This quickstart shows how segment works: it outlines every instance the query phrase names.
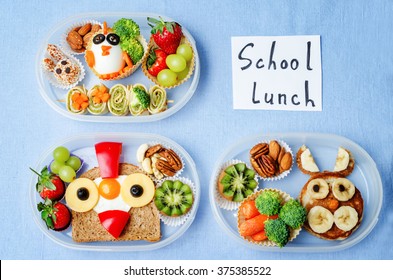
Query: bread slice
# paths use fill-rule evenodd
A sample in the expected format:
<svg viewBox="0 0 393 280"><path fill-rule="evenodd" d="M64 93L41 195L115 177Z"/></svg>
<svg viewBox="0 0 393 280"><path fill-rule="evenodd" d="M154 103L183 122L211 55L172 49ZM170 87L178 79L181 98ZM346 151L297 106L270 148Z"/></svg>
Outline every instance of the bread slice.
<svg viewBox="0 0 393 280"><path fill-rule="evenodd" d="M121 235L116 239L110 234L106 230L100 223L97 213L93 210L84 213L72 211L72 237L75 242L113 241L120 241L143 240L154 242L159 241L161 237L160 220L159 213L153 201L145 206L137 208L132 208L129 212L130 218ZM125 163L121 163L119 167L119 175L127 175L138 172L143 173L137 166ZM101 176L98 166L84 173L79 177L93 180Z"/></svg>

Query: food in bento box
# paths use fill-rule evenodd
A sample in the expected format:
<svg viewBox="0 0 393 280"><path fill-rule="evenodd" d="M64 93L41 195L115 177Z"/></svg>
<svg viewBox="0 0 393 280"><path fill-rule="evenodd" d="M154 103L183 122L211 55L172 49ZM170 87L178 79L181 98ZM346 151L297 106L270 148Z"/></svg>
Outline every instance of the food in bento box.
<svg viewBox="0 0 393 280"><path fill-rule="evenodd" d="M71 49L77 53L83 53L86 49L86 48L92 37L95 33L101 30L101 28L100 24L88 22L84 24L73 28L69 31L66 37L66 40L69 45Z"/></svg>
<svg viewBox="0 0 393 280"><path fill-rule="evenodd" d="M277 246L281 247L285 246L288 242L293 240L299 233L306 218L306 210L298 201L291 198L288 194L276 189L264 189L247 197L241 204L238 210L238 230L240 235L249 242L263 246Z"/></svg>
<svg viewBox="0 0 393 280"><path fill-rule="evenodd" d="M134 72L138 67L146 49L146 42L140 34L139 26L135 22L130 19L121 19L115 23L111 30L104 21L102 31L95 33L86 48L85 57L87 64L97 77L103 80L115 80L125 78Z"/></svg>
<svg viewBox="0 0 393 280"><path fill-rule="evenodd" d="M151 115L152 114L156 114L165 111L167 108L168 101L167 98L166 90L163 88L157 85L152 85L149 90L150 98L150 103L148 109Z"/></svg>
<svg viewBox="0 0 393 280"><path fill-rule="evenodd" d="M250 161L252 166L257 173L263 178L272 178L281 179L280 175L284 173L284 172L288 173L292 166L292 156L291 152L288 147L285 143L280 144L277 140L272 140L268 142L259 143L252 147L250 151Z"/></svg>
<svg viewBox="0 0 393 280"><path fill-rule="evenodd" d="M74 241L79 242L130 240L138 240L157 241L161 239L160 220L157 209L153 201L155 185L148 175L134 165L126 163L119 163L123 143L113 142L102 142L95 145L96 154L99 166L89 170L84 173L67 187L65 198L68 206L72 209L72 237Z"/></svg>
<svg viewBox="0 0 393 280"><path fill-rule="evenodd" d="M88 92L87 95L89 99L89 105L87 108L88 112L94 115L100 115L104 114L108 112L108 108L107 103L110 97L109 90L105 85L101 84L93 86Z"/></svg>
<svg viewBox="0 0 393 280"><path fill-rule="evenodd" d="M152 28L150 41L148 47L148 52L149 54L142 63L142 68L145 75L155 83L166 88L176 87L186 81L191 75L194 69L195 60L193 50L190 43L183 34L181 26L175 22L165 22L162 18L156 19L148 17L148 23Z"/></svg>
<svg viewBox="0 0 393 280"><path fill-rule="evenodd" d="M47 52L51 58L47 57L43 59L43 66L46 71L52 72L55 79L60 85L66 87L77 83L79 79L82 72L80 65L75 61L77 60L61 51L60 48L52 44L48 44L47 48Z"/></svg>
<svg viewBox="0 0 393 280"><path fill-rule="evenodd" d="M221 196L230 201L239 202L243 201L245 198L254 192L258 185L257 180L256 182L255 172L247 167L245 163L240 162L235 164L232 164L222 170L218 178L217 185L218 190Z"/></svg>
<svg viewBox="0 0 393 280"><path fill-rule="evenodd" d="M146 112L148 112L148 110L150 103L150 96L147 89L144 85L140 84L135 84L133 85L128 87L129 91L129 95L130 99L129 106L130 113L135 116L140 115Z"/></svg>
<svg viewBox="0 0 393 280"><path fill-rule="evenodd" d="M151 146L147 144L142 144L137 151L137 160L141 165L143 170L149 174L153 175L157 179L161 179L165 177L171 177L175 175L180 172L183 168L183 164L182 160L176 152L171 149L166 148L159 144Z"/></svg>
<svg viewBox="0 0 393 280"><path fill-rule="evenodd" d="M75 114L85 114L89 105L89 99L87 93L87 91L84 86L76 86L68 91L66 101L66 106L67 110Z"/></svg>
<svg viewBox="0 0 393 280"><path fill-rule="evenodd" d="M297 154L297 161L299 168L303 173L311 175L311 177L302 188L299 196L301 204L307 209L307 220L304 226L307 231L320 238L328 240L342 240L348 238L360 225L363 217L364 203L361 193L351 181L345 177L351 173L354 167L355 161L350 151L341 147L338 150L335 166L333 171L320 171L313 158L310 149L303 145L299 150Z"/></svg>
<svg viewBox="0 0 393 280"><path fill-rule="evenodd" d="M181 216L187 213L191 208L193 204L193 194L190 186L186 184L179 180L165 180L160 187L155 190L154 202L160 212L164 215L172 217L176 217Z"/></svg>

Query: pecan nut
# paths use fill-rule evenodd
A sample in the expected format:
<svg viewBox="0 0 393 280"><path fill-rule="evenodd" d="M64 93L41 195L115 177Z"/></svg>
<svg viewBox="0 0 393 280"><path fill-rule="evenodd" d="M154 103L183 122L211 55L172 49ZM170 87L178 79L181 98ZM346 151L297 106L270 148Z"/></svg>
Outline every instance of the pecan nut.
<svg viewBox="0 0 393 280"><path fill-rule="evenodd" d="M77 50L81 49L83 45L83 40L81 35L77 32L73 30L69 32L67 37L66 39L67 41L70 45L72 49Z"/></svg>
<svg viewBox="0 0 393 280"><path fill-rule="evenodd" d="M160 144L156 144L158 145L155 145L147 149L146 154L145 152L145 157L150 157L157 153L159 153L163 148Z"/></svg>
<svg viewBox="0 0 393 280"><path fill-rule="evenodd" d="M178 155L172 150L170 149L165 149L158 154L165 159L172 167L174 169L177 171L181 170L182 166L182 162Z"/></svg>
<svg viewBox="0 0 393 280"><path fill-rule="evenodd" d="M263 155L267 155L269 152L269 145L266 143L260 143L256 145L250 150L250 156L256 159L262 156Z"/></svg>
<svg viewBox="0 0 393 280"><path fill-rule="evenodd" d="M78 32L82 37L86 35L91 29L92 28L92 24L90 23L88 23L84 25L78 30Z"/></svg>
<svg viewBox="0 0 393 280"><path fill-rule="evenodd" d="M176 173L178 171L174 169L173 166L169 164L170 163L163 159L158 159L156 163L156 168L162 173L167 176L174 176Z"/></svg>

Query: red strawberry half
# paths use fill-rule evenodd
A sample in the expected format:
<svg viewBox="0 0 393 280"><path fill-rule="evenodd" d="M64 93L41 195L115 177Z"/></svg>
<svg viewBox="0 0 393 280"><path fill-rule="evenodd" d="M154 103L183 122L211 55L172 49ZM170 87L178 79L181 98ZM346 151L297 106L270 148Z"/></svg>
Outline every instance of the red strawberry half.
<svg viewBox="0 0 393 280"><path fill-rule="evenodd" d="M151 33L155 42L164 52L168 54L172 54L176 53L176 50L180 43L180 41L183 35L181 26L175 22L165 22L160 16L159 20L153 18L147 17L148 23L150 27L152 27Z"/></svg>
<svg viewBox="0 0 393 280"><path fill-rule="evenodd" d="M31 168L30 168L34 173L38 175L38 181L36 185L36 189L39 193L42 198L45 199L47 198L54 201L60 200L64 195L65 193L65 188L64 183L60 178L60 177L50 172L49 171L47 167L45 166L40 173L37 172Z"/></svg>
<svg viewBox="0 0 393 280"><path fill-rule="evenodd" d="M48 228L48 229L52 229L56 231L61 231L67 229L71 222L71 212L63 203L59 202L55 202L53 203L50 199L46 199L44 203L40 202L37 206L37 210L41 212L41 217L45 222Z"/></svg>

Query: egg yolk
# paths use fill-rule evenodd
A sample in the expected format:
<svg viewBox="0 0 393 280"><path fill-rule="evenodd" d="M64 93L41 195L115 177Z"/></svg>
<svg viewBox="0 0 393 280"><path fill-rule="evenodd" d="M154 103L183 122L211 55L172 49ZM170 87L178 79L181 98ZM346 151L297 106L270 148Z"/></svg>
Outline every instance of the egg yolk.
<svg viewBox="0 0 393 280"><path fill-rule="evenodd" d="M111 179L113 178L109 179L103 179L99 185L98 190L101 196L107 199L113 199L117 197L119 195L121 187L119 182L115 179Z"/></svg>

